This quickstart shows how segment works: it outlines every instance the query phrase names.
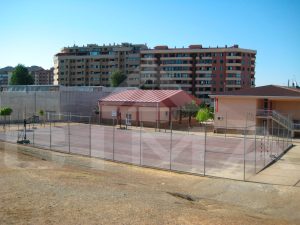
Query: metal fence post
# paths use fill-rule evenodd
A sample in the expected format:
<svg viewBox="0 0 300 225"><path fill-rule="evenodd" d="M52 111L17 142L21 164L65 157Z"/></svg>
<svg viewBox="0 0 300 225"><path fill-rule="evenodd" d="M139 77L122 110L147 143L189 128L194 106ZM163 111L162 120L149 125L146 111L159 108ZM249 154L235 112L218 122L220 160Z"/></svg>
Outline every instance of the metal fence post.
<svg viewBox="0 0 300 225"><path fill-rule="evenodd" d="M19 142L19 135L20 137L19 133L20 131L19 130L20 116L19 118L20 114L18 111L18 116L17 127L18 131L17 129L18 140Z"/></svg>
<svg viewBox="0 0 300 225"><path fill-rule="evenodd" d="M254 153L255 159L254 161L255 165L254 164L255 168L255 173L256 175L257 167L257 161L256 163L257 157L257 148L256 144L257 144L256 140L257 130L256 126L254 127L255 131L255 133L254 140L255 138L254 143L255 141L254 146L254 151L255 149Z"/></svg>
<svg viewBox="0 0 300 225"><path fill-rule="evenodd" d="M142 129L143 123L144 122L140 121L140 165L142 165Z"/></svg>
<svg viewBox="0 0 300 225"><path fill-rule="evenodd" d="M33 128L32 131L33 136L31 137L33 137L32 144L34 145L35 134L35 130Z"/></svg>
<svg viewBox="0 0 300 225"><path fill-rule="evenodd" d="M206 151L207 139L206 141L207 137L206 124L204 124L204 130L205 134L204 139L204 177L206 174Z"/></svg>
<svg viewBox="0 0 300 225"><path fill-rule="evenodd" d="M289 132L289 128L287 128L286 131L286 138L285 136L286 142L285 140L286 145L285 149L289 148L288 147L288 140Z"/></svg>
<svg viewBox="0 0 300 225"><path fill-rule="evenodd" d="M264 168L266 164L265 160L266 162L265 155L265 149L266 151L265 147L266 149L265 144L266 146L265 142L266 130L266 125L267 124L263 123L263 143L264 157Z"/></svg>
<svg viewBox="0 0 300 225"><path fill-rule="evenodd" d="M52 148L52 126L51 115L52 114L48 113L50 124L50 151Z"/></svg>
<svg viewBox="0 0 300 225"><path fill-rule="evenodd" d="M114 147L115 143L115 120L113 117L113 161L114 159L114 155L115 145Z"/></svg>
<svg viewBox="0 0 300 225"><path fill-rule="evenodd" d="M271 127L272 125L271 133L272 131L271 136L271 148L270 151L272 155L273 150L272 152L273 148L273 143L274 131L274 127L273 129L274 123L272 117L271 120Z"/></svg>
<svg viewBox="0 0 300 225"><path fill-rule="evenodd" d="M280 142L279 139L280 132L279 125L277 122L277 144L278 148L277 148L279 152L280 145L279 142Z"/></svg>
<svg viewBox="0 0 300 225"><path fill-rule="evenodd" d="M171 130L170 135L170 157L169 155L170 159L170 171L172 168L172 120L171 118L170 128L170 132Z"/></svg>
<svg viewBox="0 0 300 225"><path fill-rule="evenodd" d="M267 116L267 152L269 152L270 148L269 132L269 125L270 127L269 123L269 119Z"/></svg>
<svg viewBox="0 0 300 225"><path fill-rule="evenodd" d="M245 127L244 134L244 160L243 158L244 162L244 170L243 179L245 182L246 178L246 137L247 127Z"/></svg>
<svg viewBox="0 0 300 225"><path fill-rule="evenodd" d="M71 113L70 111L68 118L68 150L70 154L71 152L70 135L71 135L70 132L70 123L71 117Z"/></svg>
<svg viewBox="0 0 300 225"><path fill-rule="evenodd" d="M225 126L225 140L227 137L227 113L226 111L226 115Z"/></svg>
<svg viewBox="0 0 300 225"><path fill-rule="evenodd" d="M89 117L89 154L90 158L92 155L91 140L91 117Z"/></svg>

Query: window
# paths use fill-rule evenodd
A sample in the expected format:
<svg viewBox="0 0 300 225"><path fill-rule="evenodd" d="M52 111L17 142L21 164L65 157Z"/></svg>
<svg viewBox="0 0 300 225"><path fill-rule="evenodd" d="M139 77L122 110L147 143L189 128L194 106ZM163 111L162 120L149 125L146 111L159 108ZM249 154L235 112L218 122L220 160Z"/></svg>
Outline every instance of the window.
<svg viewBox="0 0 300 225"><path fill-rule="evenodd" d="M91 54L89 55L94 56L99 55L99 52L93 51L89 53Z"/></svg>

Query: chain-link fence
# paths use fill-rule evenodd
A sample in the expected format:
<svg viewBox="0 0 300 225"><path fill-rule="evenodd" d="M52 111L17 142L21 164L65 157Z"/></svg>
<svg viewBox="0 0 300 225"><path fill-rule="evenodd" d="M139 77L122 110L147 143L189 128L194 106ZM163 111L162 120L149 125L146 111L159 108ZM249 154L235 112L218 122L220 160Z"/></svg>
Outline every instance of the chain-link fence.
<svg viewBox="0 0 300 225"><path fill-rule="evenodd" d="M226 127L215 127L208 123L193 125L189 123L183 125L175 121L155 121L151 124L142 120L144 115L140 115L140 121L133 123L127 120L118 121L116 117L102 121L94 117L76 115L69 113L47 113L46 115L38 117L34 115L18 115L17 119L11 120L1 126L0 139L4 141L24 143L28 143L36 147L57 151L95 157L149 167L178 171L196 174L230 178L241 180L246 180L265 168L280 157L292 145L291 136L291 130L276 121L270 120L260 126L251 125L243 127L231 126L227 124Z"/></svg>

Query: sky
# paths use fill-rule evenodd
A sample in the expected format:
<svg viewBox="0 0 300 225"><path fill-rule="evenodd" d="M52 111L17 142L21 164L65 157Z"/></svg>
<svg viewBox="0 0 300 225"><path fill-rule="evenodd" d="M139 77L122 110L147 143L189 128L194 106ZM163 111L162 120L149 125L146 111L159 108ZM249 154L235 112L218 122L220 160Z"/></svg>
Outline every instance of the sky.
<svg viewBox="0 0 300 225"><path fill-rule="evenodd" d="M171 47L186 47L192 44L201 44L205 47L212 47L238 44L242 48L257 50L256 67L256 86L271 84L287 85L288 79L294 79L300 83L300 1L296 0L178 0L115 0L111 1L89 0L0 0L0 68L7 66L14 66L20 63L27 66L36 65L41 66L47 69L53 66L53 57L62 47L75 45L120 43L124 42L139 43L145 43L151 48L157 45L167 45Z"/></svg>

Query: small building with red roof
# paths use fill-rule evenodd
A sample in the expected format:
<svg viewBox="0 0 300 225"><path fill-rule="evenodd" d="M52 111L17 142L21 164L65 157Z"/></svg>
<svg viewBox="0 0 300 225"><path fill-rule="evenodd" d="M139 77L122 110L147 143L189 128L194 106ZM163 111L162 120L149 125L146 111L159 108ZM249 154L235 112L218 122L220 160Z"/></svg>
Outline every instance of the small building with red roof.
<svg viewBox="0 0 300 225"><path fill-rule="evenodd" d="M194 102L199 105L200 104L200 100L182 90L128 90L120 92L113 93L106 97L99 99L98 103L99 107L99 111L100 121L111 120L116 119L125 123L129 122L131 124L137 124L141 121L145 124L154 124L162 121L169 122L172 120L176 120L180 117L176 113L178 109L188 103Z"/></svg>

